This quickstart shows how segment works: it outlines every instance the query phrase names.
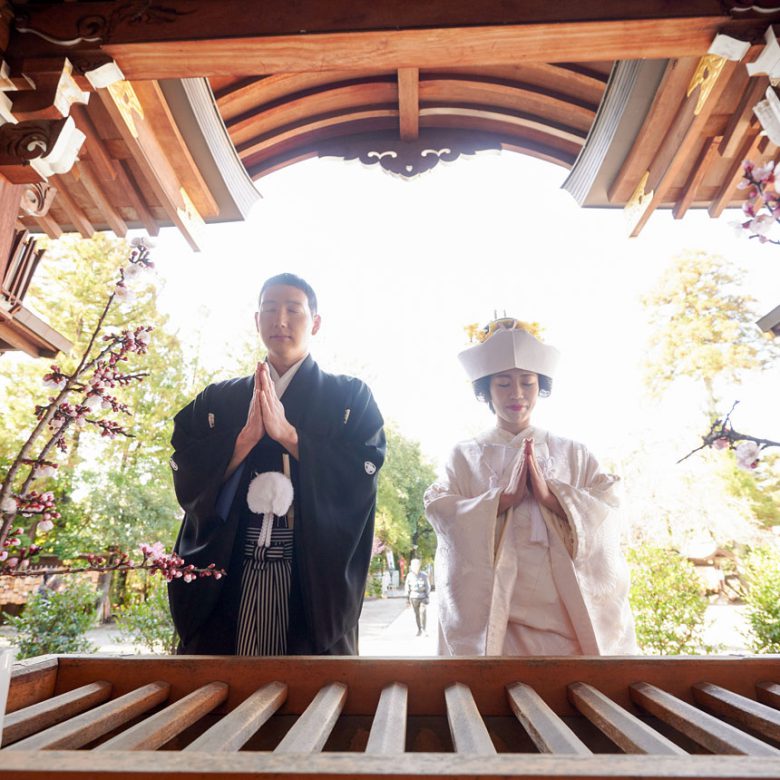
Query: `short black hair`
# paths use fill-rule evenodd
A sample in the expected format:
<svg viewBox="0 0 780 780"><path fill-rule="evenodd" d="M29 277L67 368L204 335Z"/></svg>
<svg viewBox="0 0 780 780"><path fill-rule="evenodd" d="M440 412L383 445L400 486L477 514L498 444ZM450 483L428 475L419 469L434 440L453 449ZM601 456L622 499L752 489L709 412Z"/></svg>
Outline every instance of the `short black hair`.
<svg viewBox="0 0 780 780"><path fill-rule="evenodd" d="M282 273L271 277L264 282L261 288L258 298L258 308L264 293L269 287L280 285L286 285L294 287L304 292L307 297L309 305L312 315L316 315L318 307L316 293L309 283L302 278L292 273Z"/></svg>
<svg viewBox="0 0 780 780"><path fill-rule="evenodd" d="M472 382L473 391L477 399L488 404L491 412L496 413L492 404L490 390L490 383L494 374L482 377ZM539 392L539 397L547 397L551 394L552 386L552 378L541 374L536 374L538 378Z"/></svg>

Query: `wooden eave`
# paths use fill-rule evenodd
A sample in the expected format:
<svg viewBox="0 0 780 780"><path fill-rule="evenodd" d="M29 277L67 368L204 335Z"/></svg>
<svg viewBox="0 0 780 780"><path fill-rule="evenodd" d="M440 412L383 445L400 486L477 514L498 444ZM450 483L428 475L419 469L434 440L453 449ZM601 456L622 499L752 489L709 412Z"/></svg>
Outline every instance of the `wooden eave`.
<svg viewBox="0 0 780 780"><path fill-rule="evenodd" d="M602 146L606 150L598 169L590 170L586 184L575 180L584 176L583 167L586 154L581 155L565 185L583 206L631 208L635 211L631 235L638 234L656 208L671 209L675 218L682 218L689 208L706 208L712 217L718 217L726 208L739 207L745 199L738 186L742 176L742 163L747 158L758 164L780 160L780 149L764 134L753 109L770 84L766 75L749 76L745 65L755 59L763 46L757 44L752 46L740 62L727 61L706 89L698 80L702 58L682 57L640 65L643 76L638 77L626 104L631 103L631 110L613 118L612 125L591 133L585 148ZM608 89L602 106L609 101Z"/></svg>
<svg viewBox="0 0 780 780"><path fill-rule="evenodd" d="M250 194L246 205L239 206L219 172L228 165L217 158L222 152L217 142L215 149L209 147L195 121L210 107L205 105L198 114L185 99L179 99L178 118L171 107L165 93L182 93L181 84L150 81L122 81L115 87L88 90L89 102L72 107L71 115L77 128L87 136L77 161L69 171L52 177L49 181L58 191L46 219L23 215L20 222L31 231L44 231L54 239L66 232L78 232L86 238L99 230L110 230L122 237L129 229L144 229L151 235L157 235L161 226L176 225L194 249L202 223L244 218L252 199ZM223 143L226 155L235 154L226 135Z"/></svg>
<svg viewBox="0 0 780 780"><path fill-rule="evenodd" d="M10 312L0 306L0 353L13 350L20 350L34 357L53 358L60 352L68 353L72 346L71 342L52 328L31 311L22 305L16 311Z"/></svg>
<svg viewBox="0 0 780 780"><path fill-rule="evenodd" d="M256 179L278 168L280 164L316 154L334 138L348 143L350 136L399 133L405 114L409 114L409 137L433 128L451 128L496 136L505 148L540 149L540 156L568 167L577 156L593 121L612 63L573 66L530 63L511 67L420 69L389 71L332 71L321 73L287 73L249 79L238 77L211 78L217 104L231 138L250 174ZM413 91L413 103L404 103L404 77Z"/></svg>
<svg viewBox="0 0 780 780"><path fill-rule="evenodd" d="M222 218L213 183L184 131L164 86L208 79L232 146L253 180L314 154L360 155L352 147L375 140L387 150L394 136L401 145L449 132L466 137L469 149L479 148L478 137L491 148L516 149L571 169L582 205L624 206L639 199L645 206L633 229L637 233L655 208L672 208L679 217L689 208L706 206L715 215L737 201L738 159L745 152L763 161L778 151L757 133L750 102L762 92L760 80L748 80L742 63L727 62L703 107L691 108L705 89L690 85L691 76L718 34L757 42L778 12L765 4L708 0L626 2L589 0L542 4L524 0L500 0L417 3L381 0L357 9L349 0L251 3L244 0L173 0L136 8L114 2L19 3L18 19L5 53L21 75L31 68L43 72L66 51L84 75L102 62L115 61L127 80L98 94L74 114L88 137L79 163L57 179L64 192L48 220L33 220L50 233L108 227L120 234L139 225L154 233L161 224L176 224L194 245L198 221ZM631 110L606 109L614 81ZM637 90L627 87L636 75ZM644 180L653 192L640 190Z"/></svg>

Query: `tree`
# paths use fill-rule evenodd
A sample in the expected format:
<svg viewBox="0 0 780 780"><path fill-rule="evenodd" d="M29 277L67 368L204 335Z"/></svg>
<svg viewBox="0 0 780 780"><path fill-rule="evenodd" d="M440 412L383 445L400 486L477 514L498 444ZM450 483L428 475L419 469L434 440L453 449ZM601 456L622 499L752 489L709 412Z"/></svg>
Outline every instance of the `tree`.
<svg viewBox="0 0 780 780"><path fill-rule="evenodd" d="M432 528L425 518L423 506L423 493L435 478L435 469L423 457L418 443L406 438L389 424L385 430L387 438L387 455L385 463L380 473L377 499L376 536L396 554L428 560L432 559L435 549L435 537Z"/></svg>
<svg viewBox="0 0 780 780"><path fill-rule="evenodd" d="M713 417L717 414L717 380L737 380L744 372L765 369L780 353L777 346L755 327L754 300L739 289L745 274L722 258L699 251L689 251L674 259L672 266L663 274L656 289L644 298L653 332L646 368L646 383L653 394L658 395L678 377L687 377L704 385L708 413Z"/></svg>
<svg viewBox="0 0 780 780"><path fill-rule="evenodd" d="M136 299L110 309L105 329L119 330L124 322L146 322L155 328L144 358L145 381L123 388L123 400L133 412L126 425L129 436L82 444L81 436L76 437L57 481L52 483L52 490L76 497L64 503L61 519L46 541L45 550L61 557L100 550L109 544L129 549L152 537L168 546L173 542L178 508L170 484L168 461L173 413L184 405L191 391L183 367L186 361L179 340L166 331L166 319L157 311L155 285L151 282L137 288ZM101 311L107 287L127 258L128 242L100 234L85 242L68 236L48 249L47 264L30 296L37 305L51 311L51 324L74 340L72 355L80 354ZM12 408L30 406L13 398L30 394L29 379L5 389ZM60 362L65 374L73 368L74 357L68 357ZM37 375L42 370L38 360L32 366ZM99 463L99 469L88 465Z"/></svg>
<svg viewBox="0 0 780 780"><path fill-rule="evenodd" d="M180 372L181 351L175 338L158 338L158 376L134 399L141 414L132 424L132 409L115 395L131 392L149 374L126 361L149 353L151 324L126 326L128 316L146 314L162 323L156 312L154 287L148 285L136 312L121 311L132 304L137 281L152 265L145 242L135 239L129 244L102 236L92 241L62 245L60 262L40 286L42 298L63 303L56 312L74 335L74 353L48 368L38 392L46 397L31 409L32 430L7 447L14 437L7 438L3 461L8 465L0 485L0 558L3 574L23 575L28 559L41 551L40 534L45 548L67 555L57 536L67 537L69 519L85 518L102 555L83 549L84 535L76 536L86 561L72 565L48 567L47 572L68 573L89 569L107 573L141 568L162 573L165 578L182 577L188 582L200 576L222 576L213 565L203 569L185 565L178 556L165 554L162 542L139 544L150 530L160 532L160 523L150 526L150 518L163 518L168 527L175 512L170 488L166 494L138 488L151 482L151 487L158 487L162 447L167 445L171 401L177 389L184 394ZM102 466L92 474L97 488L83 502L73 496L85 481L81 460ZM125 513L124 529L132 528L132 539L120 538L116 524L100 539L100 519L114 520L129 503L130 517ZM17 378L3 387L7 396L27 392L26 404L35 391ZM144 560L137 564L123 546L138 547ZM81 430L92 429L102 435L82 442ZM116 488L109 501L99 502L108 484ZM135 503L126 501L127 489L135 490ZM70 508L63 515L58 511L61 504ZM57 475L64 478L51 484Z"/></svg>

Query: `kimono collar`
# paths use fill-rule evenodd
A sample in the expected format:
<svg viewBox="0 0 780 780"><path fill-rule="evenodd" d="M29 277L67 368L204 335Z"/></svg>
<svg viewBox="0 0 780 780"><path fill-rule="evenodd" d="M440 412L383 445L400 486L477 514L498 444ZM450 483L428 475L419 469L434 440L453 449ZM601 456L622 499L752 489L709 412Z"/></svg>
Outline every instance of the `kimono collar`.
<svg viewBox="0 0 780 780"><path fill-rule="evenodd" d="M531 426L529 426L517 434L514 434L501 428L497 427L490 431L486 437L488 441L498 443L517 448L521 447L523 442L527 438L532 438L536 444L544 442L547 437L546 431Z"/></svg>
<svg viewBox="0 0 780 780"><path fill-rule="evenodd" d="M266 360L270 370L270 375L276 391L277 397L281 398L299 369L308 356L308 354L289 368L284 374L280 376L277 371L270 362Z"/></svg>

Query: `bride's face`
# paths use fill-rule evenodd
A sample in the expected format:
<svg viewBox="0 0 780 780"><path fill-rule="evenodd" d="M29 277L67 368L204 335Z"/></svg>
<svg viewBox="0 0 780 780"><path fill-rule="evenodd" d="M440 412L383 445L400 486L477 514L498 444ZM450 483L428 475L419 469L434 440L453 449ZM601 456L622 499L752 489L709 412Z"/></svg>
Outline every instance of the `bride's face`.
<svg viewBox="0 0 780 780"><path fill-rule="evenodd" d="M511 369L491 376L490 387L491 401L497 417L497 425L502 428L512 433L518 433L525 429L530 423L531 414L535 406L539 393L539 384L537 374L519 369Z"/></svg>

